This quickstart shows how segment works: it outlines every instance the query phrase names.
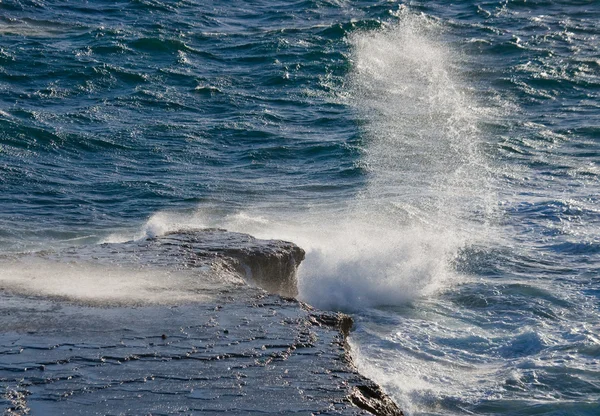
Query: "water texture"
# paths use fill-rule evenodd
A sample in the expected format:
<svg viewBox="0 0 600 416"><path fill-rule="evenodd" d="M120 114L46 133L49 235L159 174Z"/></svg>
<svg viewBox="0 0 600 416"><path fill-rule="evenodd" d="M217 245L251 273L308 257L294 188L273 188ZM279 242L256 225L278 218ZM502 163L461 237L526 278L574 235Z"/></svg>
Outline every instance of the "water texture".
<svg viewBox="0 0 600 416"><path fill-rule="evenodd" d="M596 1L292 1L98 1L90 2L3 0L0 4L0 221L1 281L23 279L44 295L44 278L64 277L63 271L31 266L21 278L9 257L26 251L133 240L184 228L215 227L293 241L307 251L299 273L300 298L320 308L349 311L358 323L350 339L359 370L381 383L409 415L596 415L600 413L600 166L600 9Z"/></svg>

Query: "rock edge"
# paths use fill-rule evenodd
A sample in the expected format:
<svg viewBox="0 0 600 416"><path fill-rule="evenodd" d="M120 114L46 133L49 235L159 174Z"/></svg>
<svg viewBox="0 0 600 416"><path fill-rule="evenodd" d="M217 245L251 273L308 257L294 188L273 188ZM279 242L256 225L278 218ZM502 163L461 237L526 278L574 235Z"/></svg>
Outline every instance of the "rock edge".
<svg viewBox="0 0 600 416"><path fill-rule="evenodd" d="M105 259L122 262L140 261L159 266L180 265L187 268L202 267L219 263L282 299L273 303L307 311L306 315L299 315L290 322L300 328L308 326L334 330L338 336L326 336L334 346L331 353L336 350L340 351L339 362L331 367L348 375L350 382L344 385L347 391L346 402L371 414L386 416L396 416L404 414L378 385L360 374L353 363L347 339L354 323L350 316L342 313L318 311L309 305L296 300L297 290L296 270L305 255L304 251L293 243L274 240L260 240L246 234L234 233L219 229L176 232L135 242L106 244L80 247L41 255L59 261L73 261L92 258L101 261ZM28 397L31 393L27 388L13 387L7 384L4 398L7 405L6 414L29 414ZM293 344L276 358L285 360L299 348L313 348L318 344L314 339ZM25 299L19 307L26 306L25 318L35 321L39 312L31 304L31 300ZM59 313L53 320L59 320L72 315L73 311L63 313L62 306L51 306L56 301L47 301L52 314ZM26 324L18 323L28 332L24 339L29 337L39 342L36 332L41 336L47 329L28 328ZM37 369L43 373L52 374L52 368L64 363L47 361ZM160 341L168 345L170 335L158 334ZM139 329L141 335L147 336L149 326ZM68 307L76 311L86 311L80 305ZM225 329L217 339L229 336L229 329ZM238 300L235 308L243 308L245 303ZM103 318L101 313L92 311L91 315ZM327 333L320 330L308 337ZM10 371L20 372L18 365ZM18 322L20 318L15 317L10 323ZM279 311L275 305L272 313ZM67 335L62 335L65 340L69 339ZM119 309L127 312L127 307ZM266 348L279 348L275 345ZM50 345L50 350L57 348ZM11 309L9 315L15 311Z"/></svg>

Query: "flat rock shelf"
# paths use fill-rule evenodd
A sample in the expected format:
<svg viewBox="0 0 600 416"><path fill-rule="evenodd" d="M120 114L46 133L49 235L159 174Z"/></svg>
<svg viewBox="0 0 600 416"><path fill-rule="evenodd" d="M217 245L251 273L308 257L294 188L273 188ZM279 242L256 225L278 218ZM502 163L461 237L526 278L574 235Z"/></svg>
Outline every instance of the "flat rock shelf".
<svg viewBox="0 0 600 416"><path fill-rule="evenodd" d="M295 270L305 253L290 242L258 240L246 235L219 230L199 230L194 232L176 233L143 241L82 247L58 252L34 253L20 256L18 261L27 262L31 256L71 263L79 259L125 263L142 262L156 266L192 269L226 269L244 276L273 294L253 285L230 285L214 292L210 302L185 302L178 304L91 304L58 296L33 295L9 288L0 290L0 407L6 415L133 415L208 414L244 415L261 414L402 415L401 411L375 384L358 373L352 363L345 339L352 325L351 317L343 314L319 311L288 296L295 293Z"/></svg>

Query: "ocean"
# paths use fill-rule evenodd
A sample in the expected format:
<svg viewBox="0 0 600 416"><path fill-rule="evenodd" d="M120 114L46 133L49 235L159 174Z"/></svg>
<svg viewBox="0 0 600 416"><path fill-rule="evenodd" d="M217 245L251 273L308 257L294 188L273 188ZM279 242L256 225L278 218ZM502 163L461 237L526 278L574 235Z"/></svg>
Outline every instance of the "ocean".
<svg viewBox="0 0 600 416"><path fill-rule="evenodd" d="M173 231L212 227L295 242L307 252L298 274L299 299L316 307L351 314L356 324L348 339L359 370L380 384L408 415L599 415L600 407L600 5L596 0L413 1L309 0L293 1L101 0L85 2L62 0L1 0L0 5L0 286L2 291L39 298L85 301L119 298L119 302L137 304L152 294L154 303L193 302L202 290L177 275L159 275L161 291L152 291L152 272L143 267L124 270L117 267L57 266L36 261L16 268L12 259L26 253L144 239Z"/></svg>

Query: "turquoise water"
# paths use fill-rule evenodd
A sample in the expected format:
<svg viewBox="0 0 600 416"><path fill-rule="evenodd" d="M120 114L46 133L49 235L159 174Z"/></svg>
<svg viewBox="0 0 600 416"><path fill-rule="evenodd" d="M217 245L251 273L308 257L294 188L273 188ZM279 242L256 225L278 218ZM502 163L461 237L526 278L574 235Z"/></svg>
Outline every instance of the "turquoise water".
<svg viewBox="0 0 600 416"><path fill-rule="evenodd" d="M0 4L0 247L4 256L24 251L129 240L187 227L215 226L296 242L308 251L300 272L300 298L320 307L351 312L358 323L350 339L359 369L379 382L410 415L600 415L600 183L600 8L596 1L508 1L430 2L302 1L294 2L100 1L88 2L4 0ZM39 295L57 282L56 270L36 270ZM18 291L20 274L0 270L3 285ZM64 284L78 277L60 272Z"/></svg>

